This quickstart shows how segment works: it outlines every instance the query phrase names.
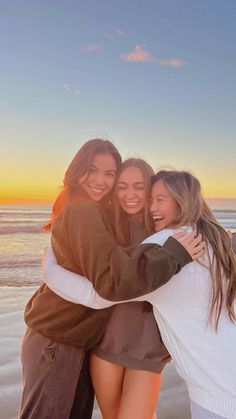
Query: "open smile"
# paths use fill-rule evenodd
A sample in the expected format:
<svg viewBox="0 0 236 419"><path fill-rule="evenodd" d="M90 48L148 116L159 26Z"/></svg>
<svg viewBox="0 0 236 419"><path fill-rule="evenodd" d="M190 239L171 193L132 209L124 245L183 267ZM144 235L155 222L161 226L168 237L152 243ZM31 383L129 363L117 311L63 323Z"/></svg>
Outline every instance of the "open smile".
<svg viewBox="0 0 236 419"><path fill-rule="evenodd" d="M139 202L126 201L124 202L125 206L132 208L137 206L138 204L139 206Z"/></svg>
<svg viewBox="0 0 236 419"><path fill-rule="evenodd" d="M90 185L89 188L93 193L97 194L101 194L105 192L105 189L104 188L100 188L96 187Z"/></svg>
<svg viewBox="0 0 236 419"><path fill-rule="evenodd" d="M160 221L164 220L164 216L157 215L153 215L152 217L155 223Z"/></svg>

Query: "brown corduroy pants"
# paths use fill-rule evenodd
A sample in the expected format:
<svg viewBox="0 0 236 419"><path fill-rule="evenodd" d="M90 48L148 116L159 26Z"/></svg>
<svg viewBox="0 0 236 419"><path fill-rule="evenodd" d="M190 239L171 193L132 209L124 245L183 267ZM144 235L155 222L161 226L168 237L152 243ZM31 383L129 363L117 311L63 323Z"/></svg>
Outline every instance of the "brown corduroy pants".
<svg viewBox="0 0 236 419"><path fill-rule="evenodd" d="M90 419L92 416L94 397L93 389L89 373L89 368L88 361L89 355L79 348L75 346L62 344L54 341L28 328L22 341L21 350L22 374L23 389L19 414L19 419Z"/></svg>

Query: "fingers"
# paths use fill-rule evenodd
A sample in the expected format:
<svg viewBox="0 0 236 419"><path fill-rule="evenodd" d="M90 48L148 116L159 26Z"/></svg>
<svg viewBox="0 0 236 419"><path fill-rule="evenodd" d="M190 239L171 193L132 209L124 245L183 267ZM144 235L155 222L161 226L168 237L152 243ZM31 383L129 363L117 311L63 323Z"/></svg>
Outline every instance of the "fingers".
<svg viewBox="0 0 236 419"><path fill-rule="evenodd" d="M199 257L203 256L203 255L205 251L206 246L206 242L202 241L201 243L193 248L191 252L191 255L194 261L195 260L199 258Z"/></svg>
<svg viewBox="0 0 236 419"><path fill-rule="evenodd" d="M231 240L233 237L233 235L231 231L229 230L227 230L227 233Z"/></svg>
<svg viewBox="0 0 236 419"><path fill-rule="evenodd" d="M197 253L193 255L192 254L192 259L195 260L199 259L200 258L204 255L204 249L202 250Z"/></svg>
<svg viewBox="0 0 236 419"><path fill-rule="evenodd" d="M203 256L203 255L205 251L206 244L207 243L203 242L198 246L196 247L191 250L190 251L191 256L193 260L195 260Z"/></svg>
<svg viewBox="0 0 236 419"><path fill-rule="evenodd" d="M181 244L185 243L193 247L197 246L202 240L202 234L200 234L196 235L196 231L193 232L187 236L186 237L186 238L181 241Z"/></svg>
<svg viewBox="0 0 236 419"><path fill-rule="evenodd" d="M186 250L189 253L193 260L195 260L203 256L206 244L202 239L202 234L198 234L194 229L192 232L186 235L186 232L181 231L176 233L173 237L174 238L180 242L181 244Z"/></svg>

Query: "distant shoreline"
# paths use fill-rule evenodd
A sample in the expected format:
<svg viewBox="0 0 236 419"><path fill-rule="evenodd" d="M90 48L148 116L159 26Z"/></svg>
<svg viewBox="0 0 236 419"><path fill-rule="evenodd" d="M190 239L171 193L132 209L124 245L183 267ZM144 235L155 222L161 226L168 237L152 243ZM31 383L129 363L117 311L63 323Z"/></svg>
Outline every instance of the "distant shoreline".
<svg viewBox="0 0 236 419"><path fill-rule="evenodd" d="M20 206L24 205L28 206L33 205L43 205L47 206L48 205L52 205L54 201L52 200L46 199L42 199L22 200L21 199L17 200L1 200L0 198L0 205L11 205Z"/></svg>
<svg viewBox="0 0 236 419"><path fill-rule="evenodd" d="M223 211L228 213L236 211L236 198L206 198L206 200L211 209L216 212L220 212ZM44 199L20 200L1 200L0 198L0 206L9 206L7 205L14 206L52 206L54 201L52 200Z"/></svg>
<svg viewBox="0 0 236 419"><path fill-rule="evenodd" d="M216 213L222 212L229 213L234 213L236 212L236 208L234 209L230 209L224 208L222 207L221 209L219 208L216 209L211 207L212 211Z"/></svg>

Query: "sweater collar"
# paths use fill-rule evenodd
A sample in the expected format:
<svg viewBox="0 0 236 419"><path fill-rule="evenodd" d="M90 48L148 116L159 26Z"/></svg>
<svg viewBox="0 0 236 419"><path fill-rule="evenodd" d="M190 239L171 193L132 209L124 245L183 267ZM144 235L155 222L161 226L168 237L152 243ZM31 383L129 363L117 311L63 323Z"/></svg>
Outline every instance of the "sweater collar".
<svg viewBox="0 0 236 419"><path fill-rule="evenodd" d="M185 231L188 233L189 233L193 230L192 227L186 226L182 226L181 228L169 229L164 229L160 231L153 234L143 241L142 243L154 243L158 244L162 246L166 241L167 239L178 231Z"/></svg>

